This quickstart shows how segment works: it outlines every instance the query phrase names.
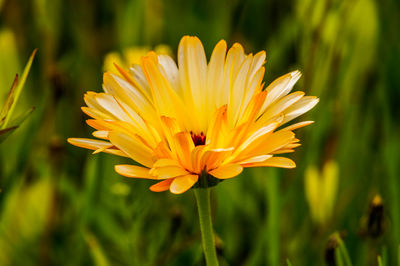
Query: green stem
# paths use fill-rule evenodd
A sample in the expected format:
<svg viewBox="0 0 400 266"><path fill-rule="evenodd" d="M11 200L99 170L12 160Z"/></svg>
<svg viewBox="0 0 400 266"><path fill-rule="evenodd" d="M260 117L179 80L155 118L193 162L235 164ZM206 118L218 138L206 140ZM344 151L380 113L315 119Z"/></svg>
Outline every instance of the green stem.
<svg viewBox="0 0 400 266"><path fill-rule="evenodd" d="M205 256L206 262L208 266L218 266L218 261L216 253L213 228L212 225L210 202L210 188L198 188L193 190L196 198L196 200L198 209L200 225L202 240L203 251Z"/></svg>
<svg viewBox="0 0 400 266"><path fill-rule="evenodd" d="M268 205L267 228L267 238L268 250L267 252L268 256L268 260L267 265L275 266L279 265L279 229L280 225L279 220L279 211L280 206L279 197L279 177L276 169L268 169L270 174L268 178L267 187L267 201Z"/></svg>

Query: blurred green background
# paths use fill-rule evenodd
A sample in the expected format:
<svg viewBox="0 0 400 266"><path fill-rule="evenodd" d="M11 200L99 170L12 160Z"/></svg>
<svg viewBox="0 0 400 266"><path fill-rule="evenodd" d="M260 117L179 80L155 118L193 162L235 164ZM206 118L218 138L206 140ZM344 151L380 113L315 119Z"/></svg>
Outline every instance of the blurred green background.
<svg viewBox="0 0 400 266"><path fill-rule="evenodd" d="M212 204L219 256L222 265L286 265L288 259L292 265L340 265L337 238L331 234L338 231L354 265L397 265L400 255L400 33L400 2L396 0L294 0L290 1L254 0L239 1L133 0L31 0L0 0L0 99L3 103L16 73L20 73L34 47L39 49L22 95L17 104L15 115L35 105L36 110L0 147L0 265L203 265L200 234L194 197L192 191L179 195L149 192L150 181L124 178L114 172L113 165L125 160L111 155L98 154L66 144L66 137L90 137L91 131L80 108L83 104L83 93L88 90L101 91L103 63L106 53L139 46L169 45L175 55L179 39L185 34L196 35L202 40L208 56L217 42L223 38L230 44L241 42L247 53L267 50L266 83L294 69L302 70L303 76L295 88L320 97L320 103L301 120L316 120L315 124L296 132L304 145L288 156L296 161L297 168L289 170L263 168L247 170L239 177L225 181L212 190Z"/></svg>

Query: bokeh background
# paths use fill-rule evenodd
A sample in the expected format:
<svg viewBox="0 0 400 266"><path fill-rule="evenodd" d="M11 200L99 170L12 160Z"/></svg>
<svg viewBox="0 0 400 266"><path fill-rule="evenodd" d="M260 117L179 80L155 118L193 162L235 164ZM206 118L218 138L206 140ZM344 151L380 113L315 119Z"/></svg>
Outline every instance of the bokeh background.
<svg viewBox="0 0 400 266"><path fill-rule="evenodd" d="M150 181L124 178L113 171L113 164L125 162L122 158L104 154L91 155L90 151L68 145L67 137L90 137L91 131L80 108L85 90L101 91L103 65L106 55L111 52L122 53L130 48L166 44L175 55L180 38L186 34L199 36L209 57L214 45L223 37L230 45L240 41L247 53L267 50L266 83L292 70L299 69L304 74L295 88L320 97L320 103L301 119L317 122L296 132L304 145L288 156L297 162L296 169L248 169L238 177L221 183L212 191L212 204L219 257L223 265L340 265L335 255L340 234L353 265L397 265L400 254L400 2L396 0L294 0L290 1L256 0L237 1L137 0L0 0L0 101L4 101L16 73L20 73L34 48L39 48L26 84L15 110L16 115L34 105L35 111L15 132L0 145L0 265L204 265L194 196L191 191L178 195L149 192Z"/></svg>

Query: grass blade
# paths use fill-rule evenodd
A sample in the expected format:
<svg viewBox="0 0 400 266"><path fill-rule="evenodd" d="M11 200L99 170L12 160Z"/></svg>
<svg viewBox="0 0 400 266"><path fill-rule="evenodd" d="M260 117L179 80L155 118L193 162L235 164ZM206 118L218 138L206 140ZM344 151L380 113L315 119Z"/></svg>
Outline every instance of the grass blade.
<svg viewBox="0 0 400 266"><path fill-rule="evenodd" d="M7 126L9 122L16 105L26 81L27 78L31 68L33 60L37 51L37 49L35 49L32 53L27 63L23 72L20 80L18 82L18 76L15 78L9 94L7 98L6 103L1 113L2 115L2 119L3 123L1 127L1 129L5 129ZM3 112L4 114L4 121L3 119Z"/></svg>
<svg viewBox="0 0 400 266"><path fill-rule="evenodd" d="M0 143L1 143L17 128L19 127L17 126L13 126L15 127L10 127L5 129L1 129L0 132Z"/></svg>
<svg viewBox="0 0 400 266"><path fill-rule="evenodd" d="M338 252L339 252L341 256L340 256L343 260L343 265L348 266L352 266L352 263L346 247L339 234L337 232L336 234L336 238L339 245L338 248Z"/></svg>

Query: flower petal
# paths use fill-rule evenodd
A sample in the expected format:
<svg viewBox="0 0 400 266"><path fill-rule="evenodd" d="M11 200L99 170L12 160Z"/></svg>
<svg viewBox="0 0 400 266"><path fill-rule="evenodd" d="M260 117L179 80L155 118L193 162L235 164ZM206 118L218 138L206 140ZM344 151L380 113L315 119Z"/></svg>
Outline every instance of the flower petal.
<svg viewBox="0 0 400 266"><path fill-rule="evenodd" d="M288 144L291 143L295 136L292 131L279 131L272 134L266 135L266 137L260 139L260 141L253 142L251 145L241 153L235 161L239 161L243 158L247 158L260 155L268 154L283 147Z"/></svg>
<svg viewBox="0 0 400 266"><path fill-rule="evenodd" d="M215 113L213 118L210 123L209 126L206 136L206 143L211 148L223 146L223 142L227 141L226 140L226 135L228 134L227 115L227 105L224 105L218 109Z"/></svg>
<svg viewBox="0 0 400 266"><path fill-rule="evenodd" d="M217 104L217 107L224 105L229 103L231 95L230 94L233 83L239 69L245 57L244 51L243 47L239 44L235 43L229 50L226 57L224 68L224 74L222 86L216 100Z"/></svg>
<svg viewBox="0 0 400 266"><path fill-rule="evenodd" d="M250 136L236 149L235 154L236 155L240 154L242 151L245 152L246 152L247 147L251 145L253 146L257 144L254 143L258 140L262 141L262 138L272 133L272 131L278 127L278 123L275 122L261 128L255 132Z"/></svg>
<svg viewBox="0 0 400 266"><path fill-rule="evenodd" d="M237 164L226 164L228 165L223 165L209 172L209 174L210 174L215 177L221 179L226 179L234 177L238 175L242 172L243 168L241 165Z"/></svg>
<svg viewBox="0 0 400 266"><path fill-rule="evenodd" d="M149 189L154 192L160 192L165 191L169 189L171 184L174 179L168 179L157 183L151 186Z"/></svg>
<svg viewBox="0 0 400 266"><path fill-rule="evenodd" d="M295 168L296 166L296 164L291 159L283 157L272 157L264 162L256 163L246 163L241 166L246 167L271 167L290 168Z"/></svg>
<svg viewBox="0 0 400 266"><path fill-rule="evenodd" d="M305 93L300 91L298 91L290 94L284 97L283 97L275 103L268 107L264 114L260 117L260 119L264 119L266 120L279 114L299 100L303 97Z"/></svg>
<svg viewBox="0 0 400 266"><path fill-rule="evenodd" d="M169 189L170 189L171 192L175 194L180 194L186 191L192 187L197 181L198 179L198 175L186 175L184 176L176 177L172 182Z"/></svg>
<svg viewBox="0 0 400 266"><path fill-rule="evenodd" d="M203 46L200 40L196 37L184 36L179 43L178 52L178 60L180 79L181 85L183 89L183 95L185 104L189 106L193 106L193 110L196 117L198 126L195 132L205 131L207 122L207 114L205 107L208 96L206 89L207 75L207 62Z"/></svg>
<svg viewBox="0 0 400 266"><path fill-rule="evenodd" d="M194 148L195 147L192 139L189 133L187 132L180 132L175 135L173 139L173 144L171 145L175 148L173 149L176 153L176 155L180 162L182 166L189 170L192 169L191 157L191 153Z"/></svg>
<svg viewBox="0 0 400 266"><path fill-rule="evenodd" d="M152 155L153 151L133 137L120 132L112 131L109 135L110 142L120 149L122 151L128 155L134 160L139 163L150 168L152 167L153 163Z"/></svg>
<svg viewBox="0 0 400 266"><path fill-rule="evenodd" d="M296 123L287 127L286 127L280 130L288 130L292 131L299 128L306 126L307 126L314 123L314 121L305 121L297 123Z"/></svg>
<svg viewBox="0 0 400 266"><path fill-rule="evenodd" d="M164 72L165 77L167 78L172 87L177 93L178 95L182 95L179 79L179 71L177 66L175 62L170 56L166 55L158 55L158 60Z"/></svg>
<svg viewBox="0 0 400 266"><path fill-rule="evenodd" d="M124 164L126 165L115 165L115 171L119 174L127 177L134 178L154 179L158 179L153 176L149 174L149 168L142 167L134 165L128 165Z"/></svg>
<svg viewBox="0 0 400 266"><path fill-rule="evenodd" d="M286 123L309 111L311 109L319 102L319 98L318 98L314 96L305 96L297 102L285 110L285 115L284 119L282 123Z"/></svg>
<svg viewBox="0 0 400 266"><path fill-rule="evenodd" d="M169 165L171 166L166 166L162 167L152 168L150 172L152 174L151 175L155 176L159 179L163 179L176 177L185 175L189 174L185 169L179 166Z"/></svg>
<svg viewBox="0 0 400 266"><path fill-rule="evenodd" d="M200 164L200 168L203 169L213 169L217 167L225 161L232 153L234 149L232 146L231 148L227 148L213 149L205 151L204 152L202 158L201 156Z"/></svg>
<svg viewBox="0 0 400 266"><path fill-rule="evenodd" d="M68 140L67 140L69 143L78 147L84 148L92 150L96 150L101 149L105 147L110 147L111 143L109 142L99 140L83 138L68 138ZM124 157L128 157L129 156L120 150L111 148L107 148L104 152Z"/></svg>
<svg viewBox="0 0 400 266"><path fill-rule="evenodd" d="M242 105L244 97L246 92L246 88L245 86L250 66L253 59L253 55L248 55L242 64L238 73L235 77L231 91L230 103L228 106L228 115L230 126L236 125L239 115L242 109Z"/></svg>
<svg viewBox="0 0 400 266"><path fill-rule="evenodd" d="M272 157L273 156L269 154L267 155L262 155L256 156L249 158L244 161L243 161L240 163L241 165L250 163L254 163L263 162Z"/></svg>
<svg viewBox="0 0 400 266"><path fill-rule="evenodd" d="M98 130L100 131L94 131L92 134L94 137L102 139L106 139L106 140L108 139L108 135L109 131L104 131L100 130L102 131Z"/></svg>
<svg viewBox="0 0 400 266"><path fill-rule="evenodd" d="M201 159L203 155L205 147L205 145L198 145L192 150L191 157L192 164L193 170L194 173L198 173L200 174L203 169L202 168L201 163Z"/></svg>
<svg viewBox="0 0 400 266"><path fill-rule="evenodd" d="M192 119L189 119L188 114L191 113L187 111L188 105L184 105L181 99L177 94L177 92L172 89L171 85L168 81L162 74L154 61L150 55L142 58L142 65L147 79L150 85L155 107L159 115L177 118L178 123L182 124L186 128L194 128L197 126Z"/></svg>
<svg viewBox="0 0 400 266"><path fill-rule="evenodd" d="M217 104L217 98L221 92L214 88L221 88L223 81L223 76L225 59L227 47L226 41L221 40L215 47L212 53L209 64L208 63L207 84L208 94L209 98L207 99L208 105L209 103L208 111L213 112L211 108L219 107Z"/></svg>
<svg viewBox="0 0 400 266"><path fill-rule="evenodd" d="M292 89L294 85L301 76L301 74L298 70L292 72L280 77L272 82L266 89L268 93L262 108L261 109L261 113L263 113L266 109L269 106L274 102L284 96L288 94Z"/></svg>

